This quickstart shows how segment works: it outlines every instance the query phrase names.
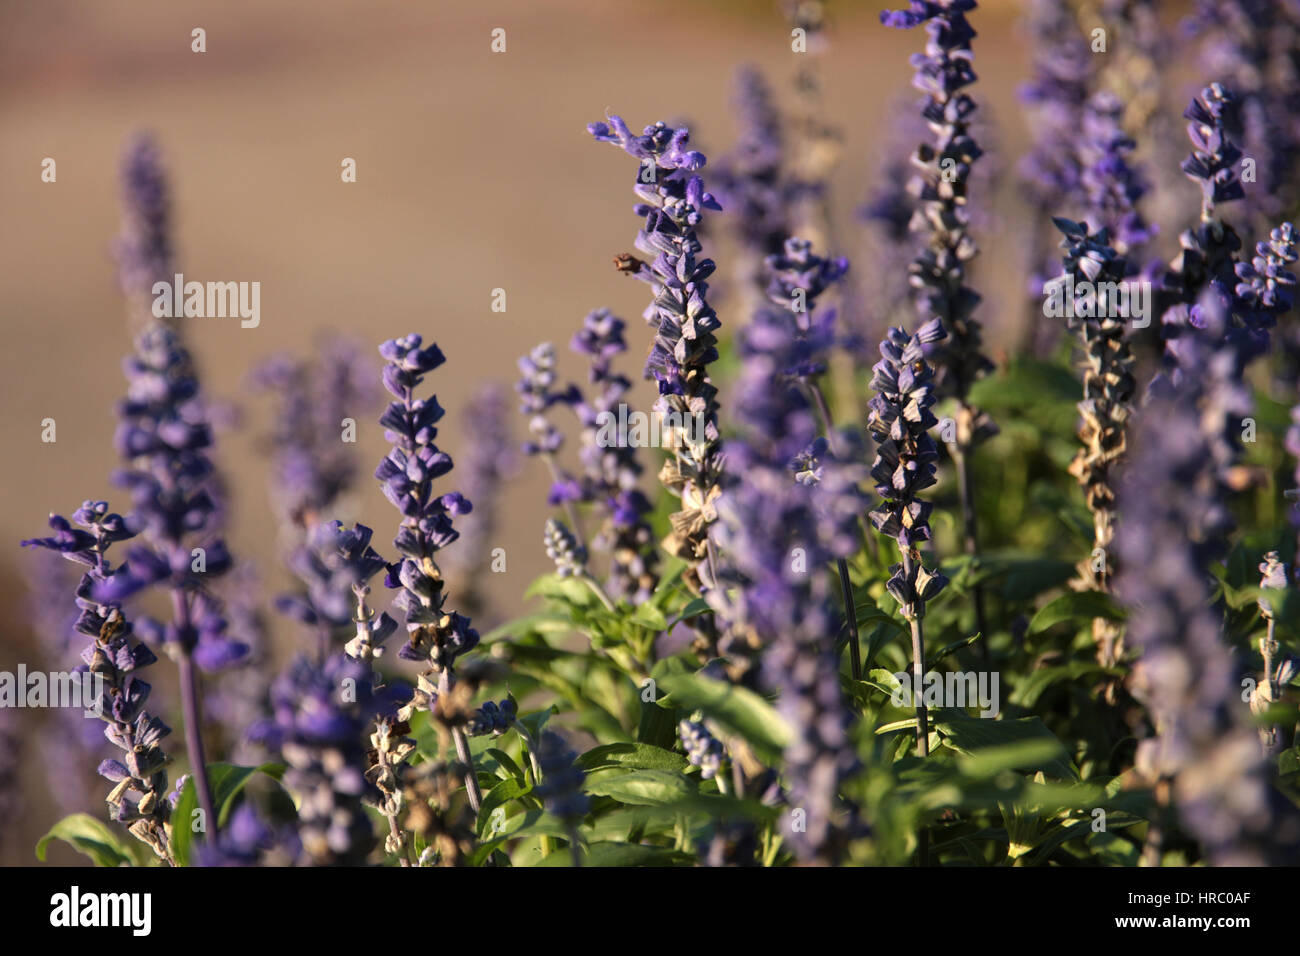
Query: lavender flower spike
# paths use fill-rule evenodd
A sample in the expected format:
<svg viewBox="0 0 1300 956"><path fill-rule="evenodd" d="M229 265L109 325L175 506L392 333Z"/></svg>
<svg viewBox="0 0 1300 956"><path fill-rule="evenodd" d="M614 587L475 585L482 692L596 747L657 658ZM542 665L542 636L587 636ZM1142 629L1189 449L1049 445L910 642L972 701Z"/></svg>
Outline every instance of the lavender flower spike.
<svg viewBox="0 0 1300 956"><path fill-rule="evenodd" d="M386 363L382 374L385 387L394 397L380 420L393 447L374 472L387 498L404 516L393 544L403 557L389 568L385 583L388 588L402 588L393 605L405 611L408 641L397 655L403 659L428 661L429 669L421 678L414 700L398 714L405 717L412 708L431 707L438 697L449 694L455 682L454 667L457 658L477 646L480 637L467 617L445 610L444 580L434 557L458 537L453 518L471 512L471 503L457 492L435 496L432 484L453 469L452 459L436 446L437 423L445 413L434 398L420 400L415 394L426 374L445 363L445 357L435 344L423 348L421 335L415 334L385 342L379 350ZM451 731L464 772L468 799L477 813L481 800L475 769L463 729L455 726Z"/></svg>
<svg viewBox="0 0 1300 956"><path fill-rule="evenodd" d="M922 622L927 602L941 592L948 580L939 572L925 569L917 545L931 537L928 519L933 505L919 497L919 493L934 484L937 449L927 430L938 423L930 409L935 401L931 383L934 373L924 356L924 345L942 340L946 334L940 319L934 318L909 337L901 329L891 328L880 347L882 359L874 368L872 386L877 391L870 403L868 427L879 448L871 473L884 503L869 515L876 529L896 540L902 555L901 563L891 566L887 589L898 602L912 629L913 671L918 687L924 678L925 660ZM926 706L917 696L916 744L919 755L928 756L928 718ZM924 841L920 850L923 863L927 850Z"/></svg>
<svg viewBox="0 0 1300 956"><path fill-rule="evenodd" d="M121 516L108 510L107 502L86 501L73 515L72 522L53 514L48 522L55 533L49 537L24 541L22 545L46 548L88 567L76 591L76 606L81 609L74 628L92 641L81 653L84 663L76 672L103 680L103 692L90 708L105 724L105 737L122 752L122 760L104 760L97 771L115 785L107 798L112 818L128 827L133 836L150 846L160 859L171 860L169 821L171 806L166 796L169 758L160 744L171 728L144 709L152 687L140 678L138 673L157 660L148 647L133 639L133 629L118 600L99 596L112 590L114 582L131 574L128 565L112 566L106 557L112 544L134 538L135 532Z"/></svg>
<svg viewBox="0 0 1300 956"><path fill-rule="evenodd" d="M1084 489L1085 500L1094 521L1093 553L1078 565L1077 587L1086 590L1109 591L1112 572L1111 551L1115 505L1114 474L1127 449L1127 426L1136 385L1133 374L1134 358L1125 339L1125 320L1118 315L1115 305L1097 292L1124 284L1129 270L1126 261L1110 245L1107 231L1090 234L1085 224L1059 218L1053 221L1064 236L1063 276L1053 282L1075 298L1066 323L1077 333L1084 351L1083 400L1077 406L1083 419L1077 434L1084 446L1071 462L1070 472ZM1092 628L1099 660L1106 667L1115 665L1122 657L1122 630L1111 621L1097 617ZM1094 566L1100 552L1101 569Z"/></svg>
<svg viewBox="0 0 1300 956"><path fill-rule="evenodd" d="M968 130L976 105L964 89L975 82L970 44L975 35L965 16L977 6L974 0L913 0L908 11L881 13L882 22L893 27L909 28L924 24L929 35L924 54L913 57L915 87L928 96L922 112L937 141L919 145L913 157L915 172L907 188L918 200L910 228L924 236L926 244L909 269L919 321L940 320L949 339L929 357L936 370L936 387L942 396L956 398L954 441L950 444L962 506L964 551L976 559L980 550L970 458L974 448L997 431L990 417L968 402L971 386L993 367L982 351L982 327L973 315L981 297L966 284L967 264L979 251L969 233L967 190L971 168L982 152ZM981 587L974 588L976 628L985 637L980 650L987 654L988 630Z"/></svg>
<svg viewBox="0 0 1300 956"><path fill-rule="evenodd" d="M136 337L134 354L124 363L129 393L118 409L120 422L114 442L126 466L114 476L115 482L131 491L134 509L132 521L142 529L143 544L129 554L130 573L102 583L102 600L119 600L146 587L159 586L169 591L173 610L169 625L141 618L136 629L162 644L177 662L187 751L200 803L210 820L216 820L201 733L202 711L196 667L214 672L238 663L248 652L247 645L228 636L222 605L213 592L213 582L234 565L220 532L223 521L220 489L211 458L212 431L192 359L174 320L157 319L139 302L147 279L171 278L165 178L152 145L142 141L128 154L125 171L126 226L119 254L122 283L144 324Z"/></svg>
<svg viewBox="0 0 1300 956"><path fill-rule="evenodd" d="M640 162L635 188L639 201L633 210L646 218L635 245L652 260L648 264L629 255L618 257L619 268L650 284L655 296L644 316L656 331L645 374L658 382L660 397L654 409L665 416L673 412L681 422L700 420L704 426L697 435L681 429L674 437L673 457L664 464L659 480L681 500L682 508L670 518L672 531L664 542L666 550L692 563L685 580L693 590L714 586L709 529L717 517L716 508L722 464L717 415L716 389L709 378L709 367L718 357L715 334L721 325L707 299L707 280L716 267L710 259L699 258L702 248L697 232L706 211L720 208L695 171L705 166L705 156L687 148L690 132L684 128L674 130L661 123L646 127L641 136L633 135L621 118L612 115L607 122L593 123L587 128L598 141L615 143Z"/></svg>

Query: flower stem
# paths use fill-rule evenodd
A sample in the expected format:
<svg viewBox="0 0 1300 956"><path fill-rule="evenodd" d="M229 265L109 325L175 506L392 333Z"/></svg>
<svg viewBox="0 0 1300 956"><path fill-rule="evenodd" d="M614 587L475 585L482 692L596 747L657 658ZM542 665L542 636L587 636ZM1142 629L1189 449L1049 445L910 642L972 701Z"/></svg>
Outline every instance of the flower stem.
<svg viewBox="0 0 1300 956"><path fill-rule="evenodd" d="M924 638L922 624L924 605L919 598L912 607L905 609L905 614L910 620L913 657L913 702L917 718L916 737L917 754L922 758L929 757L929 733L928 712L921 689L924 681ZM929 846L928 829L923 824L918 831L918 866L928 866ZM910 549L904 549L902 556L904 574L908 580L912 579L912 558Z"/></svg>
<svg viewBox="0 0 1300 956"><path fill-rule="evenodd" d="M457 727L451 730L458 757L464 768L464 776L467 795L470 805L476 815L479 811L482 801L481 791L477 779L475 767L466 736L461 728Z"/></svg>
<svg viewBox="0 0 1300 956"><path fill-rule="evenodd" d="M952 454L957 472L963 521L964 552L977 563L980 553L976 514L974 508L973 482L968 460L970 447L957 442L952 445ZM983 587L977 583L971 590L975 608L977 630L980 635L979 648L982 659L988 662L988 634Z"/></svg>
<svg viewBox="0 0 1300 956"><path fill-rule="evenodd" d="M573 502L566 498L563 503L564 510L569 520L570 527L579 547L585 547L585 541L578 512ZM543 456L552 477L553 482L557 483L561 482L561 474L554 454L547 452Z"/></svg>
<svg viewBox="0 0 1300 956"><path fill-rule="evenodd" d="M181 701L185 727L184 733L191 770L200 806L214 836L218 822L214 810L214 802L207 772L201 730L197 675L191 655L185 651L178 660Z"/></svg>
<svg viewBox="0 0 1300 956"><path fill-rule="evenodd" d="M844 558L838 558L837 563L841 586L844 598L846 616L849 628L851 674L854 680L858 681L862 679L862 668L859 629L856 613L856 607L847 562Z"/></svg>

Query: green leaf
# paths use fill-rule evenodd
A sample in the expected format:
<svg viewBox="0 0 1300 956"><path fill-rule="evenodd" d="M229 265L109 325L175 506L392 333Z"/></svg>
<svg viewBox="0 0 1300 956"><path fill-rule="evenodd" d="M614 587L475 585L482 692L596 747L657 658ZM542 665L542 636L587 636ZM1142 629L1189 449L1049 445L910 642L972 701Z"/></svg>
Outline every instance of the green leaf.
<svg viewBox="0 0 1300 956"><path fill-rule="evenodd" d="M209 832L224 825L238 795L253 776L261 772L278 781L284 770L283 765L272 763L251 767L219 762L206 765L218 821L203 821ZM200 807L194 780L192 775L183 789L171 816L171 847L178 866L191 865L194 838L193 823L194 811Z"/></svg>
<svg viewBox="0 0 1300 956"><path fill-rule="evenodd" d="M980 639L981 635L978 633L948 644L927 658L926 671L935 669L940 662L957 651L973 644Z"/></svg>
<svg viewBox="0 0 1300 956"><path fill-rule="evenodd" d="M694 782L679 772L660 770L605 770L588 775L584 788L590 794L612 798L623 804L643 806L653 806L671 803L688 796L694 792Z"/></svg>
<svg viewBox="0 0 1300 956"><path fill-rule="evenodd" d="M661 631L667 628L667 619L663 611L651 604L644 603L637 606L636 610L632 617L634 622L650 630Z"/></svg>
<svg viewBox="0 0 1300 956"><path fill-rule="evenodd" d="M528 715L523 715L517 718L518 722L525 728L533 740L539 740L543 728L551 716L559 712L553 704L552 706Z"/></svg>
<svg viewBox="0 0 1300 956"><path fill-rule="evenodd" d="M1084 591L1067 593L1052 601L1036 613L1029 626L1029 633L1038 633L1058 623L1074 620L1082 622L1100 618L1112 620L1124 620L1125 612L1110 595L1101 592Z"/></svg>
<svg viewBox="0 0 1300 956"><path fill-rule="evenodd" d="M177 866L190 866L190 856L193 837L192 823L194 811L198 808L198 798L194 780L192 775L186 782L171 813L171 852Z"/></svg>
<svg viewBox="0 0 1300 956"><path fill-rule="evenodd" d="M576 608L585 608L594 604L598 601L588 585L573 577L561 577L556 574L549 574L538 578L525 591L524 598L540 596L546 599L560 602Z"/></svg>
<svg viewBox="0 0 1300 956"><path fill-rule="evenodd" d="M214 763L208 765L208 774L216 810L219 818L217 826L224 826L233 807L235 799L255 774L263 773L279 781L285 769L282 764L266 763L255 767L234 765L226 763Z"/></svg>
<svg viewBox="0 0 1300 956"><path fill-rule="evenodd" d="M998 720L966 717L958 714L950 714L935 722L934 727L945 737L944 744L968 756L977 757L980 752L1026 742L1044 741L1041 747L1027 748L1017 752L1003 751L989 755L982 764L977 761L973 770L982 770L999 762L1015 758L1007 767L1023 770L1041 770L1060 779L1077 780L1077 775L1064 746L1038 717Z"/></svg>
<svg viewBox="0 0 1300 956"><path fill-rule="evenodd" d="M773 707L753 691L696 673L665 676L658 682L668 693L668 698L659 702L661 706L671 705L685 711L699 710L723 727L745 739L766 759L776 760L792 739L790 729Z"/></svg>
<svg viewBox="0 0 1300 956"><path fill-rule="evenodd" d="M1048 737L1033 737L1000 745L982 748L969 753L959 764L964 773L969 776L982 779L994 776L1004 770L1017 770L1038 767L1051 764L1063 755L1065 749L1057 739Z"/></svg>
<svg viewBox="0 0 1300 956"><path fill-rule="evenodd" d="M678 614L676 620L679 621L687 620L705 613L709 613L713 610L707 600L701 597L693 597Z"/></svg>
<svg viewBox="0 0 1300 956"><path fill-rule="evenodd" d="M522 782L526 779L525 773L513 759L503 751L497 748L489 748L484 752L496 761L498 765L514 778Z"/></svg>
<svg viewBox="0 0 1300 956"><path fill-rule="evenodd" d="M1010 703L1030 709L1034 708L1043 693L1054 685L1064 680L1072 683L1087 678L1106 673L1105 668L1095 662L1083 661L1073 661L1065 665L1043 668L1032 671L1015 687L1009 699Z"/></svg>
<svg viewBox="0 0 1300 956"><path fill-rule="evenodd" d="M529 784L524 784L513 776L499 782L483 797L476 823L476 830L480 836L485 835L487 826L491 819L493 812L510 801L521 798L531 793L534 788Z"/></svg>
<svg viewBox="0 0 1300 956"><path fill-rule="evenodd" d="M144 845L129 839L105 823L85 813L74 813L58 821L36 844L35 855L43 863L46 859L48 845L55 840L66 842L78 852L90 858L97 867L113 867L143 865L147 858L138 851L143 850L152 854Z"/></svg>
<svg viewBox="0 0 1300 956"><path fill-rule="evenodd" d="M647 701L642 698L640 702L640 713L636 739L643 744L652 745L659 749L666 749L674 746L677 739L677 712L675 708L658 706L657 701Z"/></svg>
<svg viewBox="0 0 1300 956"><path fill-rule="evenodd" d="M630 770L642 770L683 771L690 765L684 756L657 746L641 743L614 743L596 747L580 756L576 763L590 774L602 769L615 768Z"/></svg>
<svg viewBox="0 0 1300 956"><path fill-rule="evenodd" d="M571 830L565 822L540 810L534 809L508 820L504 831L500 832L494 837L479 844L471 854L468 861L470 866L480 866L494 852L510 840L532 836L545 836L567 837Z"/></svg>

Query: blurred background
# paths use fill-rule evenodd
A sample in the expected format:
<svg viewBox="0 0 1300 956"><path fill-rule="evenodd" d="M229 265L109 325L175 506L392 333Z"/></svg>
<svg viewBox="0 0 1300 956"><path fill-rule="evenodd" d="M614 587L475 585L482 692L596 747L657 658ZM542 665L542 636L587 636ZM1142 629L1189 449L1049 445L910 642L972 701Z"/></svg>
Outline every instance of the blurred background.
<svg viewBox="0 0 1300 956"><path fill-rule="evenodd" d="M120 226L120 159L134 132L153 131L171 177L177 263L188 279L261 282L261 326L244 330L235 319L191 319L184 323L209 396L229 412L216 448L232 497L231 550L264 573L263 604L285 585L268 486L268 402L249 388L250 371L276 352L309 353L323 332L346 332L370 353L381 340L414 331L439 344L450 360L430 381L448 415L440 444L459 461L476 436L465 433L458 413L485 380L514 385L517 358L542 340L557 343L564 377L583 382L586 365L566 345L588 310L605 305L627 319L631 349L624 368L636 379L649 336L640 318L650 289L615 272L610 258L630 249L639 223L632 211L633 162L589 137L584 126L616 111L636 130L658 118L691 125L694 146L715 159L735 140L734 75L743 63L761 68L784 106L802 61L791 50L789 26L774 0L474 0L316 0L311 4L144 0L0 0L0 262L1 446L9 452L0 505L0 668L73 666L50 660L32 626L31 555L17 541L43 532L48 512L70 513L84 498L105 498L126 511L124 496L112 487L114 408L124 389L120 362L131 346L111 248ZM908 60L925 38L879 25L880 3L834 2L824 50L817 53L825 115L838 131L840 149L831 177L832 234L860 274L863 229L854 211L874 190L903 187L885 165L902 158L885 117L916 102ZM989 185L975 234L983 252L975 275L992 354L1000 355L1020 337L1026 280L1024 211L1013 169L1028 139L1015 88L1027 78L1031 56L1018 3L989 0L974 14L977 84ZM489 618L500 621L524 608L523 587L548 566L540 541L548 479L540 462L524 460L506 487L495 545L507 549L508 573L488 576ZM23 711L13 732L22 744L22 806L0 819L0 863L30 864L34 841L64 812L40 714ZM363 480L337 517L374 526L377 547L388 551L396 516L368 474L386 449L375 412L357 418ZM719 261L718 310L726 328L738 298L727 285L729 238L715 227L708 252ZM276 657L295 643L294 627L268 613ZM356 159L357 183L339 179L344 157ZM505 29L506 53L490 50L492 29ZM39 438L46 417L57 420L57 442ZM57 182L40 180L45 157L57 162ZM206 30L206 53L190 50L195 27ZM493 289L506 290L506 312L491 311ZM51 860L81 862L64 847ZM517 439L525 434L521 415L511 415ZM176 698L160 678L159 700Z"/></svg>

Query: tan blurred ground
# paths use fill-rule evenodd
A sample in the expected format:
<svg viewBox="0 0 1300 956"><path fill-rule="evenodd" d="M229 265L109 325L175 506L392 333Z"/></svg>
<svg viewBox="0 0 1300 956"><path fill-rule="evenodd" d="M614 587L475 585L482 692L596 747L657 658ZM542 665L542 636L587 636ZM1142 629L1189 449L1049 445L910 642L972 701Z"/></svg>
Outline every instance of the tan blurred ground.
<svg viewBox="0 0 1300 956"><path fill-rule="evenodd" d="M34 657L22 619L17 539L39 532L48 510L70 511L86 496L121 498L108 484L114 403L123 390L119 361L129 346L108 247L119 223L117 163L125 140L136 128L156 131L173 175L179 261L188 278L262 282L262 326L244 331L235 320L189 320L208 391L218 398L241 399L246 371L274 350L306 347L319 329L351 330L371 342L415 330L438 342L451 359L433 381L449 416L444 446L454 454L463 446L455 412L482 378L513 382L516 357L544 338L565 344L586 310L606 304L630 320L634 365L644 350L645 286L617 275L609 258L629 248L638 224L631 212L631 161L589 140L584 125L614 109L637 128L657 118L690 120L700 148L715 154L733 138L728 105L734 67L756 63L785 91L794 68L787 29L768 3L663 2L320 0L309 3L7 1L0 5L0 262L0 381L3 392L0 446L8 451L0 510L0 592L6 597L0 670ZM841 3L825 64L827 107L845 131L845 157L835 181L840 235L854 236L850 214L868 186L876 123L910 79L907 59L924 38L881 28L876 3ZM977 13L978 100L999 127L995 163L1017 156L1024 134L1012 93L1028 62L1010 3ZM522 587L545 567L539 539L545 482L539 468L526 468L507 496L504 536L510 571L492 581L502 616L520 608ZM219 455L236 492L235 551L270 564L265 464L249 431L223 437ZM979 237L987 263L985 322L1019 295L1019 279L1009 271L1018 237L997 228ZM31 863L31 842L52 819L33 782L28 813L0 860ZM357 514L386 546L395 514L369 481ZM382 430L367 422L359 439L369 465L383 454ZM357 158L359 183L340 183L341 158ZM48 155L58 163L58 183L42 184L39 163ZM507 29L508 53L490 53L489 32ZM507 289L508 312L489 311L490 289ZM40 421L57 419L58 443L41 444ZM190 52L190 30L207 30L207 53ZM582 365L567 355L565 368L576 378ZM252 431L264 420L253 402Z"/></svg>

